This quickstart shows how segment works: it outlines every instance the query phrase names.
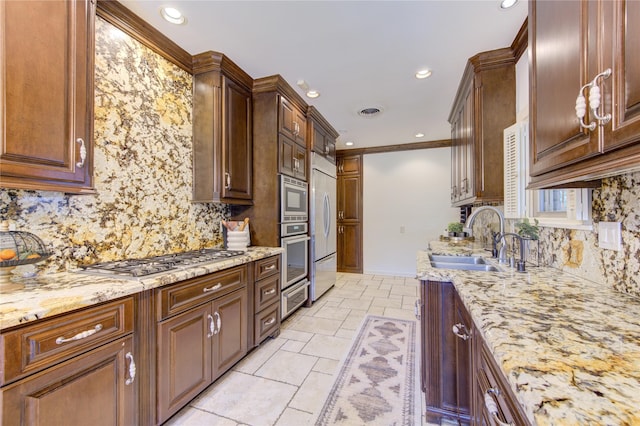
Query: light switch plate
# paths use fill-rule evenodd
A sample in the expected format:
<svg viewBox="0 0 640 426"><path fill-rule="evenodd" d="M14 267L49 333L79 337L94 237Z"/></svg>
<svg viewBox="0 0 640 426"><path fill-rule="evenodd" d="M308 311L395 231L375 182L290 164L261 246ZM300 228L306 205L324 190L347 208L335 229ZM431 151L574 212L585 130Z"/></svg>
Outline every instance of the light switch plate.
<svg viewBox="0 0 640 426"><path fill-rule="evenodd" d="M600 248L613 250L618 251L622 250L621 227L621 222L599 222L598 227L598 243Z"/></svg>

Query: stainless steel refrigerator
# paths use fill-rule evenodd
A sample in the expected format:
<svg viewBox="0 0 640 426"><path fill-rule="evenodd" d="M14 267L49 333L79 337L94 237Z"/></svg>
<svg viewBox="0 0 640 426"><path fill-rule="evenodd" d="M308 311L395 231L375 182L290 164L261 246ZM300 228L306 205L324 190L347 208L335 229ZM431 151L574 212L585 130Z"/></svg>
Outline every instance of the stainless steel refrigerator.
<svg viewBox="0 0 640 426"><path fill-rule="evenodd" d="M311 275L310 295L311 301L315 301L334 285L336 281L337 263L336 248L337 244L336 231L336 190L336 166L325 158L313 152L311 162L312 167L311 184L310 226L311 230Z"/></svg>

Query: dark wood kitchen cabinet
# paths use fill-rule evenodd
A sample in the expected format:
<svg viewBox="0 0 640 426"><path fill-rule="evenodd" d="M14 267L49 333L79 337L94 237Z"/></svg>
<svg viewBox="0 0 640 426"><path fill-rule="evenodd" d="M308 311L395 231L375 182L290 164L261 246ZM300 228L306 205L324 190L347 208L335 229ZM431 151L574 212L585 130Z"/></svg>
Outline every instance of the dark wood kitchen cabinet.
<svg viewBox="0 0 640 426"><path fill-rule="evenodd" d="M308 124L308 129L307 133L309 142L309 147L316 155L320 155L324 157L334 164L336 163L336 140L339 134L320 113L314 106L309 106L307 110Z"/></svg>
<svg viewBox="0 0 640 426"><path fill-rule="evenodd" d="M253 196L252 167L252 89L253 79L224 55L216 52L206 52L193 57L194 77L193 134L193 202L222 202L228 204L251 204Z"/></svg>
<svg viewBox="0 0 640 426"><path fill-rule="evenodd" d="M452 173L451 202L454 207L483 202L503 202L503 130L515 122L515 72L516 54L512 47L479 53L468 60L449 118L452 128Z"/></svg>
<svg viewBox="0 0 640 426"><path fill-rule="evenodd" d="M588 185L587 181L637 168L640 164L640 60L637 54L640 49L640 2L616 0L557 2L531 0L529 4L529 42L531 50L530 87L530 114L531 188L543 188L561 185L578 187ZM602 118L610 113L610 120L598 120L589 106L591 98L587 85L595 81L600 90L602 103L597 112ZM584 121L585 126L593 122L593 130L582 127L575 111L576 98L582 87L587 106ZM607 77L600 74L611 69L611 75Z"/></svg>
<svg viewBox="0 0 640 426"><path fill-rule="evenodd" d="M3 425L100 425L111 426L115 424L127 425L137 423L138 380L136 363L141 359L134 349L134 296L38 322L3 332L0 339L0 347L2 351L2 381L0 410Z"/></svg>
<svg viewBox="0 0 640 426"><path fill-rule="evenodd" d="M306 181L308 168L307 147L296 142L291 129L295 127L291 124L283 125L287 120L282 120L283 105L289 105L288 110L306 111L307 105L299 94L279 75L255 79L253 89L253 112L254 116L253 133L253 149L254 197L254 204L250 206L233 206L232 216L241 220L245 217L249 217L251 222L251 241L253 245L279 247L281 230L279 222L280 214L280 173Z"/></svg>
<svg viewBox="0 0 640 426"><path fill-rule="evenodd" d="M473 378L473 360L472 337L474 329L472 320L456 293L453 284L449 282L421 281L421 319L420 323L423 340L421 362L421 374L426 403L426 420L439 423L443 419L453 420L465 424L471 424L471 417Z"/></svg>
<svg viewBox="0 0 640 426"><path fill-rule="evenodd" d="M306 128L307 120L305 115L301 109L295 105L284 96L280 96L279 101L279 132L301 146L306 147Z"/></svg>
<svg viewBox="0 0 640 426"><path fill-rule="evenodd" d="M37 2L15 1L2 2L0 9L3 47L0 51L2 72L0 91L3 95L0 126L2 137L0 145L0 187L58 191L70 193L94 193L93 183L94 24L95 18L95 1L88 0L73 1L45 1Z"/></svg>
<svg viewBox="0 0 640 426"><path fill-rule="evenodd" d="M362 240L363 220L362 191L362 154L338 154L337 162L337 270L341 272L362 273L363 267L363 244Z"/></svg>
<svg viewBox="0 0 640 426"><path fill-rule="evenodd" d="M281 296L281 254L263 259L254 262L254 295L253 299L254 303L253 309L254 333L251 347L257 346L268 337L279 334L281 318L280 300Z"/></svg>
<svg viewBox="0 0 640 426"><path fill-rule="evenodd" d="M172 285L156 289L157 322L157 423L164 422L232 366L246 355L248 348L248 299L247 288L248 266L245 265L188 280Z"/></svg>

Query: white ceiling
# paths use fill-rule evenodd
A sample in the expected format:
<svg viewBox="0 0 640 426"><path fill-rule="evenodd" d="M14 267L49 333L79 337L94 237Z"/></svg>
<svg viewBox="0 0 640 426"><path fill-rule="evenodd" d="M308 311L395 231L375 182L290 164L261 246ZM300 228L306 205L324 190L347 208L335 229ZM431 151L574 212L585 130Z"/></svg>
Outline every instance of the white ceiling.
<svg viewBox="0 0 640 426"><path fill-rule="evenodd" d="M340 134L338 148L343 150L345 141L354 141L354 148L382 146L450 138L450 125L447 120L467 59L477 53L511 45L527 14L527 0L520 0L511 10L500 10L498 0L350 1L250 1L120 0L124 5L191 54L211 50L222 52L254 78L279 74L302 95L296 84L300 78L322 94L319 98L305 100L317 108ZM186 25L172 25L162 19L159 12L160 6L172 6L181 10L187 19ZM371 106L382 107L383 113L373 118L361 118L356 111ZM430 78L420 81L414 77L416 70L426 67L434 71ZM415 138L417 132L425 133L425 137Z"/></svg>

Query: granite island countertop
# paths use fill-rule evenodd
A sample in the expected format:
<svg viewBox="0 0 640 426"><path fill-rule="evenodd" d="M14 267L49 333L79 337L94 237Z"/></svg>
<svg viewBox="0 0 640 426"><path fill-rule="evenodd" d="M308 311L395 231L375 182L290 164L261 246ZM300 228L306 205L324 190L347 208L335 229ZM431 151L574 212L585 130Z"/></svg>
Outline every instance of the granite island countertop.
<svg viewBox="0 0 640 426"><path fill-rule="evenodd" d="M481 255L490 260L490 254L478 247L450 246L446 243L435 242L430 244L430 251L418 252L417 261L418 280L451 281L455 287L527 416L533 424L544 425L631 425L640 424L640 300L597 283L582 279L553 268L527 266L526 273L517 273L514 268L504 267L504 272L459 271L432 268L427 254Z"/></svg>
<svg viewBox="0 0 640 426"><path fill-rule="evenodd" d="M264 247L252 246L242 255L184 269L175 270L145 278L129 279L120 279L113 277L92 275L71 271L37 276L30 278L13 278L13 280L25 284L24 289L0 293L0 330L34 321L127 296L151 289L211 273L282 253L283 249L279 247Z"/></svg>

